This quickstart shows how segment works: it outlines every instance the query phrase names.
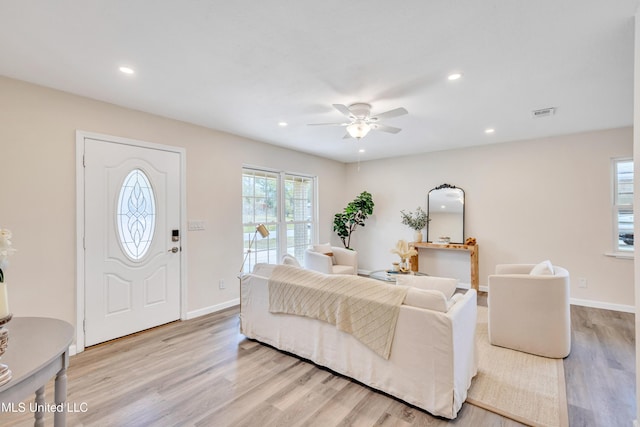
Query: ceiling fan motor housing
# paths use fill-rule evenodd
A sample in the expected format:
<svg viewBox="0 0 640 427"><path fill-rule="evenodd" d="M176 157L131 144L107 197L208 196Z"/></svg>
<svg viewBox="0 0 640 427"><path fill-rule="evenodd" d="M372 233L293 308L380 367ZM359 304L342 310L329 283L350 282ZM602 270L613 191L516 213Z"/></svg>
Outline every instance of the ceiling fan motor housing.
<svg viewBox="0 0 640 427"><path fill-rule="evenodd" d="M366 103L354 103L349 106L350 111L356 118L361 119L365 119L370 117L371 107L371 105Z"/></svg>

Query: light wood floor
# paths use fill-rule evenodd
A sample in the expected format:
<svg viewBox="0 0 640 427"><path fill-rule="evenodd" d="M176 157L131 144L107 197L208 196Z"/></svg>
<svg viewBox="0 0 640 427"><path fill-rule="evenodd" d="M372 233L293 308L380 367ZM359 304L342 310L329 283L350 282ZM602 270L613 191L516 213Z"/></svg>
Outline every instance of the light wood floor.
<svg viewBox="0 0 640 427"><path fill-rule="evenodd" d="M456 420L450 421L436 417L305 361L244 338L239 332L238 309L232 309L184 322L177 322L90 348L71 358L69 371L68 402L88 411L68 414L68 426L345 426L349 425L364 426L516 426L520 424L465 403ZM564 361L571 426L630 426L635 416L635 364L634 315L575 306L572 310L573 346L570 356ZM0 413L0 426L33 426L32 414ZM47 386L47 402L53 401L52 383ZM46 425L52 425L52 413L45 417ZM486 297L480 296L479 304L486 305Z"/></svg>

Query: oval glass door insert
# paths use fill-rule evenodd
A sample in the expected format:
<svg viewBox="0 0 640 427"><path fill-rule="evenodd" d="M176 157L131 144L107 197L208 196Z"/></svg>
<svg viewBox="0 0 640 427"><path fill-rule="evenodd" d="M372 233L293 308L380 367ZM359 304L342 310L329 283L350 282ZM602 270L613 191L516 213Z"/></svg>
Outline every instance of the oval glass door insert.
<svg viewBox="0 0 640 427"><path fill-rule="evenodd" d="M126 255L131 259L135 261L141 260L150 248L154 235L156 216L156 205L154 192L147 176L141 169L134 169L125 178L119 195L116 212L117 226L121 245Z"/></svg>

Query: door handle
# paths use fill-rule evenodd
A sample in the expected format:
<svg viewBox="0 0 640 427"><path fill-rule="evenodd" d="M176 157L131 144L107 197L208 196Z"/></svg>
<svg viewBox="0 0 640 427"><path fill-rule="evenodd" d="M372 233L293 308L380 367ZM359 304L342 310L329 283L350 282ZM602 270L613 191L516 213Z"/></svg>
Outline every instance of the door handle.
<svg viewBox="0 0 640 427"><path fill-rule="evenodd" d="M168 252L176 253L180 250L179 249L178 247L174 247L170 249L169 248Z"/></svg>

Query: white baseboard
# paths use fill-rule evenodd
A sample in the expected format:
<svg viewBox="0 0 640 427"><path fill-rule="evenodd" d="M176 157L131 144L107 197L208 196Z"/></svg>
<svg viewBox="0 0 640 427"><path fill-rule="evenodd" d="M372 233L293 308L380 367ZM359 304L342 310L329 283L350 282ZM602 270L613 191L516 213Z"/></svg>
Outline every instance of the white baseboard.
<svg viewBox="0 0 640 427"><path fill-rule="evenodd" d="M73 344L69 346L69 356L73 356L77 354L77 348L76 344Z"/></svg>
<svg viewBox="0 0 640 427"><path fill-rule="evenodd" d="M219 304L192 311L188 312L186 318L182 320L187 320L195 318L220 311L240 304L240 300L241 299L237 298L232 300Z"/></svg>
<svg viewBox="0 0 640 427"><path fill-rule="evenodd" d="M630 305L626 305L611 303L589 300L571 298L569 302L573 305L576 305L595 308L605 309L615 311L631 313L635 313L635 307Z"/></svg>

